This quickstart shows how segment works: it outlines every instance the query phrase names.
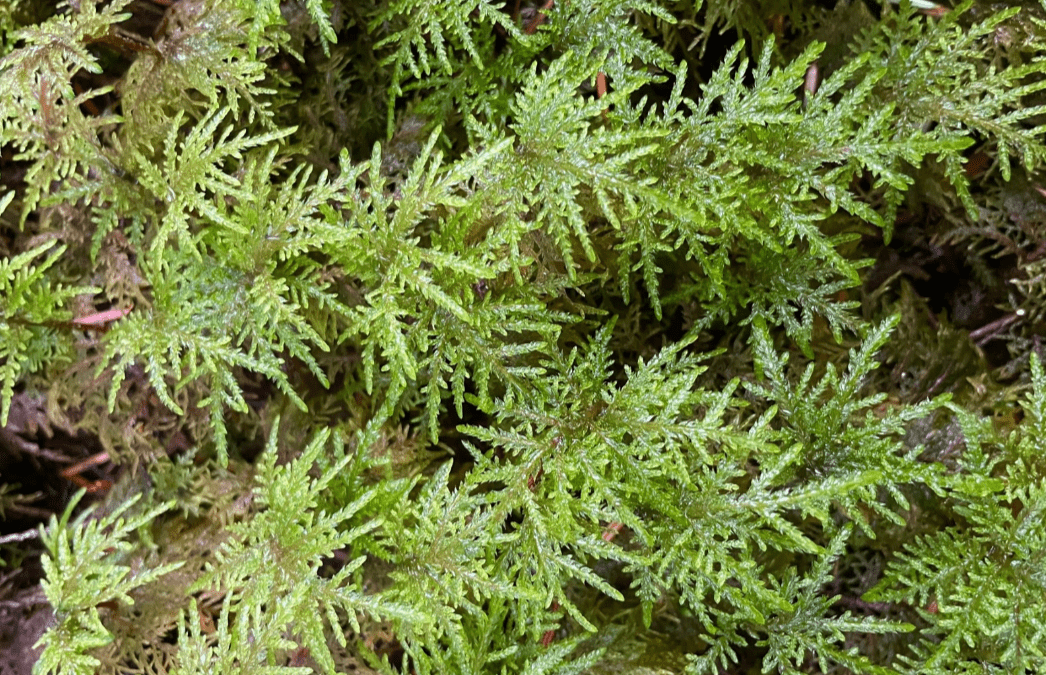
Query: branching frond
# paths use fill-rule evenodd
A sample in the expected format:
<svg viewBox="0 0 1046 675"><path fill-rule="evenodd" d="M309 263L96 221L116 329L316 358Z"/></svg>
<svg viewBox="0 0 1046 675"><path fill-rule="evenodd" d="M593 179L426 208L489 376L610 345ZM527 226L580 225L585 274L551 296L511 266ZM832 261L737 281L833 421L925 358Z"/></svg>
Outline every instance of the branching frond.
<svg viewBox="0 0 1046 675"><path fill-rule="evenodd" d="M15 385L29 374L41 370L57 361L70 358L70 343L61 329L61 322L68 321L70 314L65 305L72 298L81 294L97 292L97 289L81 287L67 288L60 284L53 286L46 272L61 259L65 249L52 241L9 259L0 259L0 381L0 425L6 425ZM14 193L9 193L0 199L0 214L11 201Z"/></svg>
<svg viewBox="0 0 1046 675"><path fill-rule="evenodd" d="M479 673L684 672L872 673L1037 672L1045 670L1046 373L1040 363L1046 250L1043 198L1046 9L884 3L875 16L859 1L828 10L801 0L658 2L647 0L209 0L36 3L0 1L0 194L0 324L0 470L35 474L0 487L5 520L0 565L24 564L19 575L0 577L0 624L12 618L11 584L35 585L31 520L76 481L99 493L96 509L73 513L79 496L42 533L42 588L54 612L37 673Z"/></svg>
<svg viewBox="0 0 1046 675"><path fill-rule="evenodd" d="M167 504L136 513L132 511L138 496L127 501L109 513L93 519L90 509L71 521L72 512L84 493L80 492L70 503L61 518L53 518L42 536L47 552L41 560L46 577L41 586L56 614L57 623L48 630L39 641L45 646L33 671L69 673L79 675L94 673L100 662L88 652L107 643L113 638L100 620L98 605L114 602L135 604L129 592L154 581L179 567L182 563L171 563L143 569L142 551L130 541L132 533L143 528L174 504ZM133 564L127 564L126 556L137 557Z"/></svg>

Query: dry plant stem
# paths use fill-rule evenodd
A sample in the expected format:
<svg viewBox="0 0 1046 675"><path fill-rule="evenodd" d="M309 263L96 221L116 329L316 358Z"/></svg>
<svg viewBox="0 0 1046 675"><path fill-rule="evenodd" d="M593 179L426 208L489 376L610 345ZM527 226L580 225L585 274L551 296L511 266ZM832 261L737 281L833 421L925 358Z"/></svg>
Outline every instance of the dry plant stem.
<svg viewBox="0 0 1046 675"><path fill-rule="evenodd" d="M774 14L769 18L768 23L773 34L779 41L783 39L785 34L785 23L786 17L782 14Z"/></svg>
<svg viewBox="0 0 1046 675"><path fill-rule="evenodd" d="M970 332L969 337L977 346L982 347L993 339L997 337L1001 331L1017 321L1019 317L1015 312L1004 316L998 319Z"/></svg>
<svg viewBox="0 0 1046 675"><path fill-rule="evenodd" d="M79 327L86 328L101 326L112 322L129 314L133 307L124 309L112 309L87 315L73 319L72 323Z"/></svg>
<svg viewBox="0 0 1046 675"><path fill-rule="evenodd" d="M123 30L117 27L113 27L110 32L95 39L93 42L104 44L118 51L125 56L132 56L144 52L149 52L158 53L155 46L152 43L129 31Z"/></svg>
<svg viewBox="0 0 1046 675"><path fill-rule="evenodd" d="M30 529L22 532L7 534L9 535L0 536L0 545L31 540L39 537L39 530L35 529Z"/></svg>
<svg viewBox="0 0 1046 675"><path fill-rule="evenodd" d="M541 642L543 647L547 648L554 642L556 634L556 629L552 629L545 632L542 637ZM557 601L553 601L549 609L550 612L556 612L559 608L559 604Z"/></svg>
<svg viewBox="0 0 1046 675"><path fill-rule="evenodd" d="M62 477L73 482L78 486L90 493L95 493L105 491L112 487L112 483L107 480L89 481L78 475L83 471L91 467L99 465L109 461L109 455L105 451L94 455L65 469L61 473Z"/></svg>
<svg viewBox="0 0 1046 675"><path fill-rule="evenodd" d="M814 61L807 69L804 80L804 106L808 98L816 95L820 82L820 76L818 64Z"/></svg>
<svg viewBox="0 0 1046 675"><path fill-rule="evenodd" d="M71 460L64 455L41 448L36 444L22 438L8 428L0 428L0 447L38 457L54 462L62 464L66 464Z"/></svg>
<svg viewBox="0 0 1046 675"><path fill-rule="evenodd" d="M75 318L70 321L30 321L16 317L11 317L6 320L10 323L29 326L42 326L60 329L77 329L104 332L108 330L112 322L126 316L134 307L123 309L112 309L94 313Z"/></svg>
<svg viewBox="0 0 1046 675"><path fill-rule="evenodd" d="M54 512L44 508L39 508L17 503L8 507L8 513L17 514L24 518L36 519L42 521L46 521ZM39 498L43 494L37 493L32 498Z"/></svg>
<svg viewBox="0 0 1046 675"><path fill-rule="evenodd" d="M603 540L609 543L613 541L623 528L623 524L619 522L610 522L601 536Z"/></svg>
<svg viewBox="0 0 1046 675"><path fill-rule="evenodd" d="M102 112L94 102L90 99L85 99L81 105L86 109L89 114L95 117L101 116ZM83 87L77 83L73 82L74 91L78 96L84 93Z"/></svg>
<svg viewBox="0 0 1046 675"><path fill-rule="evenodd" d="M598 71L596 79L596 87L597 97L601 99L606 95L607 89L606 76L603 71ZM601 112L602 117L605 121L607 119L608 109L604 108Z"/></svg>
<svg viewBox="0 0 1046 675"><path fill-rule="evenodd" d="M554 4L554 0L547 0L535 17L527 27L524 32L529 35L535 33L537 29L546 19L545 11L551 9Z"/></svg>

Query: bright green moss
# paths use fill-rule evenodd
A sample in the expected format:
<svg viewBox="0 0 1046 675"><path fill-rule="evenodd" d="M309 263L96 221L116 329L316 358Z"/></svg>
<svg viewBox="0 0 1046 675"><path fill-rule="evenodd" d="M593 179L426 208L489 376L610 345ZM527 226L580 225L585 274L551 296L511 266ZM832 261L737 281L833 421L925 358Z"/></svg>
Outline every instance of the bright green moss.
<svg viewBox="0 0 1046 675"><path fill-rule="evenodd" d="M1045 463L1046 378L1034 354L1044 234L1032 219L1006 219L1019 201L1030 214L1043 159L1044 11L1036 6L991 13L970 4L932 18L905 4L866 11L843 1L832 13L804 2L489 2L249 2L180 0L134 54L108 51L132 4L78 0L42 23L0 9L0 141L5 169L23 172L8 184L0 323L3 414L20 390L46 391L54 416L97 439L126 471L98 514L54 518L44 537L44 588L57 613L37 672L328 673L779 672L887 673L1032 672L1046 668ZM943 225L937 241L1008 243L1016 281L1006 367L989 373L980 343L922 300L884 264L867 270L900 221L933 212ZM107 308L133 308L103 333L69 321ZM968 259L989 278L996 248L973 245ZM1016 411L1024 418L1007 429L984 416ZM991 169L973 170L979 152Z"/></svg>

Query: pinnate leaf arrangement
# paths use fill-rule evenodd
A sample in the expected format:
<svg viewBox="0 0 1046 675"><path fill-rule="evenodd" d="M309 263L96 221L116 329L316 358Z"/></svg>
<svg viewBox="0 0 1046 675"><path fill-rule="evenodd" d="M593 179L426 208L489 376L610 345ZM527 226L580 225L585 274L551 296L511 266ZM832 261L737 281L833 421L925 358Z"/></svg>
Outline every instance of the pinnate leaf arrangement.
<svg viewBox="0 0 1046 675"><path fill-rule="evenodd" d="M48 611L34 673L529 673L1029 673L1046 671L1046 378L1042 358L1046 245L1046 4L835 2L582 0L173 0L16 0L0 5L0 400L5 454L33 454L37 470L57 476L64 467L22 424L32 403L42 424L105 453L107 483L87 497L68 489L37 537L0 538L2 564L36 570L36 607ZM0 516L37 497L0 461Z"/></svg>

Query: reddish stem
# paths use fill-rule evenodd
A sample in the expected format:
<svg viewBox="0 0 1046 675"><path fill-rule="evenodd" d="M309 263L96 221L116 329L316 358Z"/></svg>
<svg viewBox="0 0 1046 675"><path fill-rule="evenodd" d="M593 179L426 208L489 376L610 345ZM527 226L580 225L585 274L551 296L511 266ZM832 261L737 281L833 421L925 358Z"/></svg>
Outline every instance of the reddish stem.
<svg viewBox="0 0 1046 675"><path fill-rule="evenodd" d="M554 4L554 0L547 0L535 17L527 27L524 32L529 35L535 33L538 27L545 21L547 17L545 13L547 10L551 9Z"/></svg>

